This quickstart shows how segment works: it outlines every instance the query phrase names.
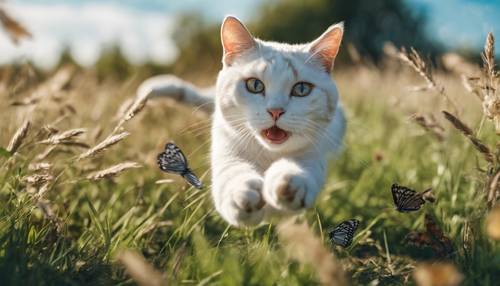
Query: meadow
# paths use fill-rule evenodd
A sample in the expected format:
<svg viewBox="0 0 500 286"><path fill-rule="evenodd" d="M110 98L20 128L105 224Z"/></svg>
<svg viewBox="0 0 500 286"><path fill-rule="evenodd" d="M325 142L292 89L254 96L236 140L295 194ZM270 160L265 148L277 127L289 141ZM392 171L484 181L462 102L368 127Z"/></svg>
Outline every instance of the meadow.
<svg viewBox="0 0 500 286"><path fill-rule="evenodd" d="M454 62L434 73L421 59L392 51L380 66L364 61L353 67L337 66L333 74L347 112L348 128L342 153L330 162L327 182L314 208L295 218L295 225L269 224L247 229L230 228L215 212L208 189L198 190L190 187L181 179L161 172L156 165L156 157L167 141L173 140L184 150L194 170L209 187L209 142L210 114L166 100L134 102L135 90L143 77L134 76L126 80L99 79L93 70L64 66L53 74L39 75L27 64L3 70L0 81L0 285L228 285L315 285L319 284L386 285L459 285L496 285L500 277L500 242L491 236L500 219L485 219L497 200L499 172L497 136L494 121L496 115L485 112L485 95L494 97L498 79L492 69L481 70L480 63ZM431 186L437 202L425 204L418 212L400 213L394 209L390 187L395 182L421 191ZM425 230L424 217L430 214L454 246L444 257L432 247L408 242L408 233ZM351 217L361 221L352 245L346 249L330 245L327 229ZM213 82L215 75L190 79L201 84ZM436 284L421 284L431 279ZM443 110L455 115L446 117Z"/></svg>

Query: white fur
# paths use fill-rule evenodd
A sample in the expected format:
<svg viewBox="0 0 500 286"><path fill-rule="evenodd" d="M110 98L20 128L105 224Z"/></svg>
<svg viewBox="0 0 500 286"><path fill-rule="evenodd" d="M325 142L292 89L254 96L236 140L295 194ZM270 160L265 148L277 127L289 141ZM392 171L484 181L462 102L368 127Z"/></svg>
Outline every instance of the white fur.
<svg viewBox="0 0 500 286"><path fill-rule="evenodd" d="M171 75L158 75L160 76L155 76L148 79L143 82L138 89L137 94L138 100L146 97L150 98L161 97L168 97L181 102L186 102L193 105L198 106L202 109L208 111L213 111L213 88L208 88L202 89L195 86L190 83Z"/></svg>
<svg viewBox="0 0 500 286"><path fill-rule="evenodd" d="M312 58L311 45L293 45L255 40L255 45L237 55L231 54L231 61L224 62L223 68L219 73L215 89L215 101L212 126L211 167L212 175L212 194L216 209L225 220L235 226L255 225L275 214L287 214L311 207L324 184L326 172L327 154L337 151L341 145L345 127L345 121L336 86L320 58ZM201 94L195 87L176 78L170 77L141 88L140 95L151 94L175 97L182 89L183 100L195 104L205 104L208 97ZM292 135L283 144L272 144L265 140L259 132L270 127L274 124L285 130L290 131ZM305 81L314 84L313 92L305 97L290 97L291 88L299 81ZM265 95L253 94L246 90L245 80L252 77L260 79L265 84ZM270 108L282 108L286 111L275 123L266 110ZM237 35L240 39L243 32Z"/></svg>

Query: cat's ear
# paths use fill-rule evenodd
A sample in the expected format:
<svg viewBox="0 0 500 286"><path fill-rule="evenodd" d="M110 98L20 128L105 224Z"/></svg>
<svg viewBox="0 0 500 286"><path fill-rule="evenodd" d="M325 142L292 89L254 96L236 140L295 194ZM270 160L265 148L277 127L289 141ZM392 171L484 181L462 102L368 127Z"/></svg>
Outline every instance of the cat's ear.
<svg viewBox="0 0 500 286"><path fill-rule="evenodd" d="M235 17L231 16L227 16L223 21L221 28L221 40L223 48L223 62L229 66L236 57L241 54L252 49L256 48L257 44L254 38L243 24Z"/></svg>
<svg viewBox="0 0 500 286"><path fill-rule="evenodd" d="M329 74L333 67L334 62L339 50L343 34L344 26L343 22L341 22L331 26L319 37L311 43L309 45L309 53L311 54L310 59L314 59L322 65Z"/></svg>

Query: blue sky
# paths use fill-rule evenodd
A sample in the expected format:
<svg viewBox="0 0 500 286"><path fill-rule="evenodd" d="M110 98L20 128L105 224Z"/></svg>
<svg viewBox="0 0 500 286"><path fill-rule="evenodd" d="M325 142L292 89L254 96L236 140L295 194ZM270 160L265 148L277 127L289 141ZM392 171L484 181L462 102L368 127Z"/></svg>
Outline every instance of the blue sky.
<svg viewBox="0 0 500 286"><path fill-rule="evenodd" d="M485 37L488 32L492 32L499 37L500 33L500 0L407 0L416 9L422 9L427 13L429 22L426 28L429 34L450 48L464 47L465 48L478 48L483 46Z"/></svg>
<svg viewBox="0 0 500 286"><path fill-rule="evenodd" d="M224 15L233 13L244 20L251 18L257 7L263 0L84 0L7 0L0 3L14 16L27 26L35 36L33 40L25 41L19 46L14 46L0 30L0 65L13 61L34 60L38 66L49 68L57 61L60 51L66 46L70 48L77 61L85 65L91 65L97 58L103 46L118 43L131 61L138 63L150 60L166 63L175 60L177 50L170 37L175 27L175 16L182 12L196 10L215 22L221 20ZM491 31L500 36L500 0L487 1L483 0L405 0L417 11L423 11L427 14L429 22L426 28L430 35L450 48L464 47L469 48L480 48L483 44L486 33ZM341 19L332 19L333 22Z"/></svg>

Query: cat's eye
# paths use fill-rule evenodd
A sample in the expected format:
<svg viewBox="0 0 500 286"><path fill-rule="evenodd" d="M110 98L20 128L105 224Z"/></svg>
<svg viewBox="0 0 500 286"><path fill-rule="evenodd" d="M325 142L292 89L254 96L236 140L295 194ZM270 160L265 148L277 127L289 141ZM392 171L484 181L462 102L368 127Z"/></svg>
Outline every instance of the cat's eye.
<svg viewBox="0 0 500 286"><path fill-rule="evenodd" d="M311 83L305 82L297 82L293 87L291 93L292 96L302 97L306 96L310 94L313 88L313 86Z"/></svg>
<svg viewBox="0 0 500 286"><path fill-rule="evenodd" d="M246 80L246 89L250 92L256 94L263 93L265 88L264 83L260 80L256 78L250 78Z"/></svg>

